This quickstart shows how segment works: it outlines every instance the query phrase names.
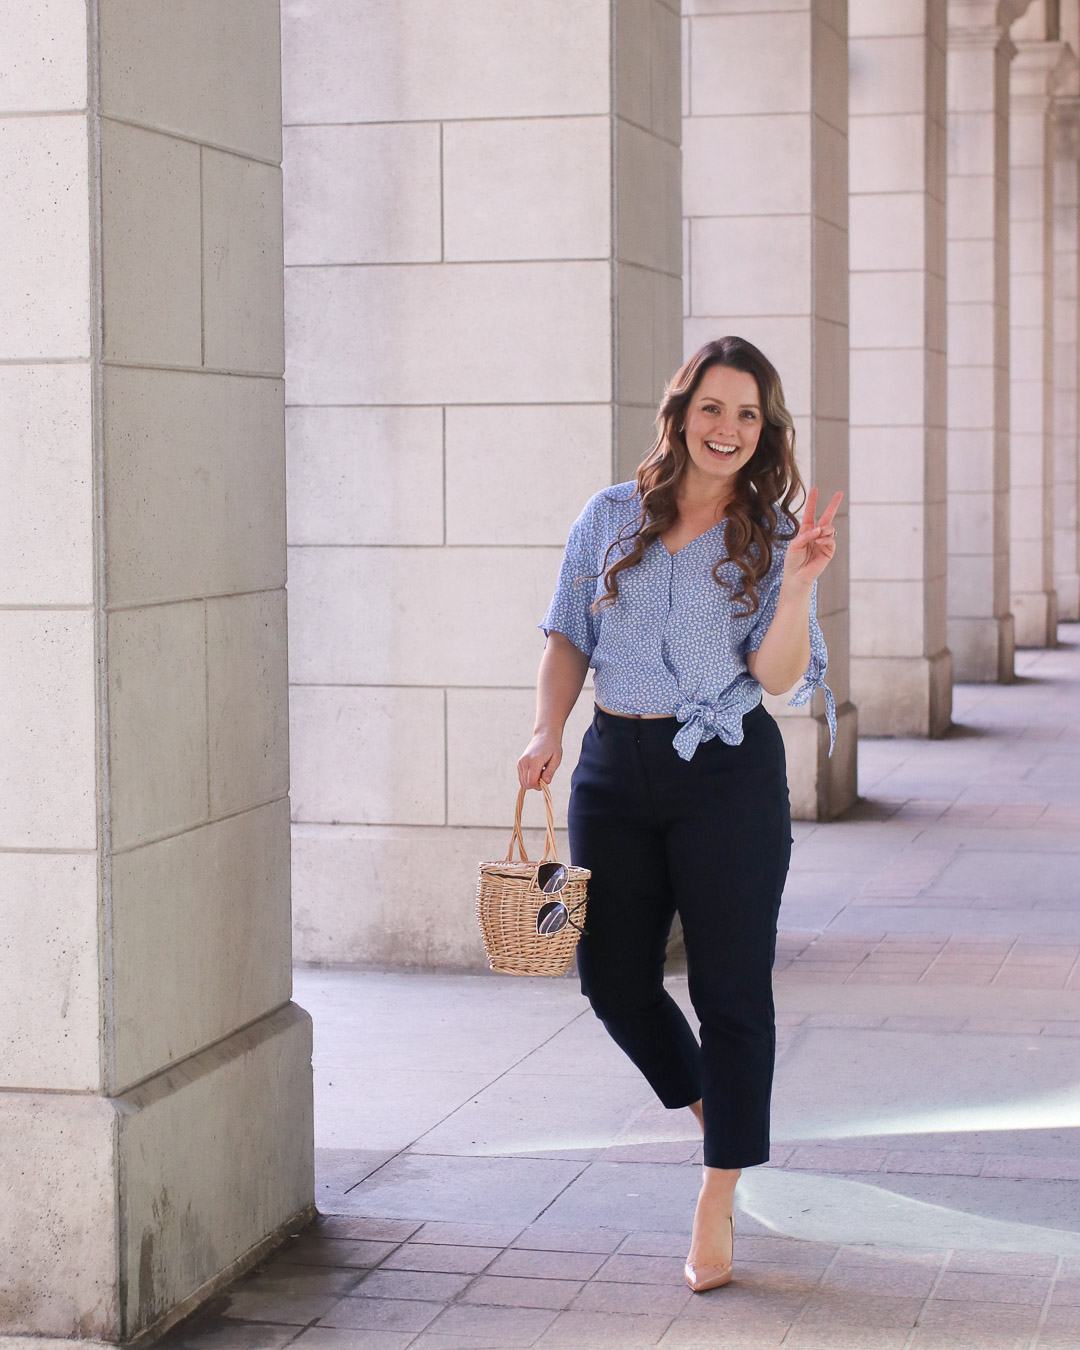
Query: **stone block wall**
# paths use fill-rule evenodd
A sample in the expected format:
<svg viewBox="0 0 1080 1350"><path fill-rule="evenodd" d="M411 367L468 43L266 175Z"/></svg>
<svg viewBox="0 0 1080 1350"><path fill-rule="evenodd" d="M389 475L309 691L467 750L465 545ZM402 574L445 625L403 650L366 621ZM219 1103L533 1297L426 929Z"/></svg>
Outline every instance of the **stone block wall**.
<svg viewBox="0 0 1080 1350"><path fill-rule="evenodd" d="M593 491L632 475L646 451L657 398L680 359L679 110L678 9L664 0L467 0L450 7L428 0L293 3L283 6L287 316L289 587L296 956L307 961L477 965L485 959L472 913L477 861L505 855L517 789L515 762L531 735L544 615L571 523ZM569 721L553 793L564 822L571 769L592 707L588 687ZM527 823L542 821L539 794L529 794Z"/></svg>

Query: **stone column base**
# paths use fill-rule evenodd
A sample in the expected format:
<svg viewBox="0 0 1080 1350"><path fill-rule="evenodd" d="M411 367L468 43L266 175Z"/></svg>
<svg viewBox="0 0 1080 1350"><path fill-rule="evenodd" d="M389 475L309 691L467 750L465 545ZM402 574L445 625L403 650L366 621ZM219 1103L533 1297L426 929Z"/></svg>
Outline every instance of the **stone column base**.
<svg viewBox="0 0 1080 1350"><path fill-rule="evenodd" d="M829 757L829 728L823 713L803 715L795 710L786 711L786 697L771 698L767 695L764 701L768 709L776 718L784 738L792 815L793 819L822 821L836 817L853 805L857 798L857 749L858 719L855 706L850 701L837 707L837 733L833 756Z"/></svg>
<svg viewBox="0 0 1080 1350"><path fill-rule="evenodd" d="M1060 575L1055 577L1055 591L1057 598L1057 621L1062 622L1074 622L1080 619L1080 574Z"/></svg>
<svg viewBox="0 0 1080 1350"><path fill-rule="evenodd" d="M1052 647L1056 645L1057 612L1057 593L1052 590L1048 592L1018 593L1011 596L1011 606L1015 620L1015 641L1017 647L1038 648Z"/></svg>
<svg viewBox="0 0 1080 1350"><path fill-rule="evenodd" d="M293 1003L115 1098L76 1093L0 1093L0 1146L12 1180L0 1211L0 1336L92 1340L116 1344L144 1333L160 1334L261 1258L279 1237L314 1216L311 1018Z"/></svg>
<svg viewBox="0 0 1080 1350"><path fill-rule="evenodd" d="M851 682L852 696L859 710L860 733L866 736L893 736L942 737L951 726L953 663L951 651L945 649L931 657L851 657Z"/></svg>
<svg viewBox="0 0 1080 1350"><path fill-rule="evenodd" d="M1011 683L1014 678L1015 633L1013 615L1009 613L995 618L949 618L947 629L948 645L953 657L953 677L955 682L992 683Z"/></svg>

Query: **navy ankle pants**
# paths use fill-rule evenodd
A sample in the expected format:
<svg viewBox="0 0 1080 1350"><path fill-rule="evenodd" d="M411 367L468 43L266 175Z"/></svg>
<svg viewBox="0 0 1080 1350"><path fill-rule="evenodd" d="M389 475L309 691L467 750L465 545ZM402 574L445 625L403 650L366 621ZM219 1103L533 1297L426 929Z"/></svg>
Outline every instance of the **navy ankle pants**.
<svg viewBox="0 0 1080 1350"><path fill-rule="evenodd" d="M706 1166L737 1169L768 1161L770 1101L775 1054L775 1027L772 980L778 912L792 845L783 741L775 720L760 705L744 716L744 742L731 747L717 737L700 743L690 761L682 760L671 743L681 724L674 718L644 720L615 717L597 707L572 776L568 823L572 862L591 869L585 934L577 947L582 991L614 1040L640 1069L666 1108L679 1108L703 1100ZM700 1043L662 983L666 944L674 913L679 912L685 937L690 997L700 1028Z"/></svg>

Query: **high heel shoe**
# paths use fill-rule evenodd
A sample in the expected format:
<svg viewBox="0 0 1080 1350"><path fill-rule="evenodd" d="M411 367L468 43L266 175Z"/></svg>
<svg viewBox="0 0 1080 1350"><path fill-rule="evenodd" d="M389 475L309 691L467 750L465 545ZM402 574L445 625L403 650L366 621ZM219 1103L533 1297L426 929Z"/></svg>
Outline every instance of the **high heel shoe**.
<svg viewBox="0 0 1080 1350"><path fill-rule="evenodd" d="M725 1265L694 1266L688 1260L684 1267L684 1277L692 1292L702 1292L720 1287L730 1282L732 1278L732 1260ZM731 1229L732 1251L733 1256L734 1228L733 1214L729 1219Z"/></svg>

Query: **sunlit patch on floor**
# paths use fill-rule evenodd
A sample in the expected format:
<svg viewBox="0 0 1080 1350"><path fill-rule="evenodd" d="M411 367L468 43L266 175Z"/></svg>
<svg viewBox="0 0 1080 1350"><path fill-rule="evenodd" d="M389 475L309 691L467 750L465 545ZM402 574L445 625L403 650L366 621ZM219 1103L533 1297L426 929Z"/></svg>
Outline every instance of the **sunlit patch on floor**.
<svg viewBox="0 0 1080 1350"><path fill-rule="evenodd" d="M832 1244L884 1244L936 1249L961 1248L1080 1256L1080 1233L1065 1230L990 1218L922 1201L864 1182L800 1172L760 1168L746 1170L739 1182L738 1208L776 1234Z"/></svg>
<svg viewBox="0 0 1080 1350"><path fill-rule="evenodd" d="M841 1122L804 1124L801 1130L784 1125L783 1137L787 1139L823 1141L899 1135L941 1134L961 1134L986 1131L1026 1131L1067 1129L1080 1127L1080 1084L1073 1087L1035 1096L1016 1097L1008 1101L934 1108L905 1115L855 1118Z"/></svg>

